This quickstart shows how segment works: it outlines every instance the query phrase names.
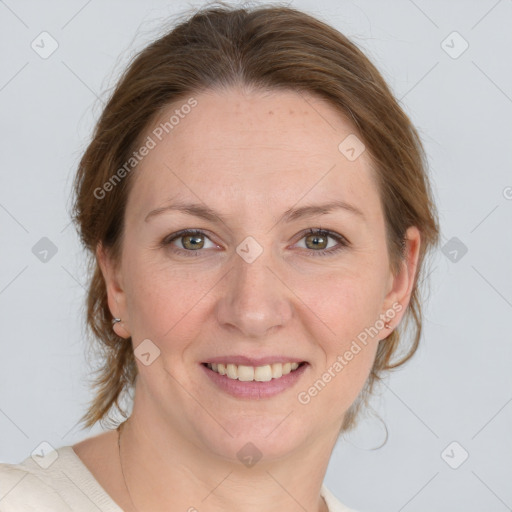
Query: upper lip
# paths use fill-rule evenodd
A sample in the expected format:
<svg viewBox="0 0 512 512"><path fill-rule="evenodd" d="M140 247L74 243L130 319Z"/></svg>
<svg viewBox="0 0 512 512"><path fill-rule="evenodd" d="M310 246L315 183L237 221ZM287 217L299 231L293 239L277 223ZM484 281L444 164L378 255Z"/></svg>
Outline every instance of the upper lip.
<svg viewBox="0 0 512 512"><path fill-rule="evenodd" d="M270 356L255 358L239 355L232 355L230 356L221 356L210 358L204 363L208 363L219 364L217 363L251 366L255 367L267 365L274 363L301 363L306 361L303 359L286 356Z"/></svg>

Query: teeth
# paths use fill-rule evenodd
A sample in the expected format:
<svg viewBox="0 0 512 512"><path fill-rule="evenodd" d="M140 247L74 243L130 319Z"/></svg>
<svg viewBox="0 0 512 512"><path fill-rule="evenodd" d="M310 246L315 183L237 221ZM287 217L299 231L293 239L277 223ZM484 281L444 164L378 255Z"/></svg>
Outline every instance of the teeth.
<svg viewBox="0 0 512 512"><path fill-rule="evenodd" d="M272 378L279 378L282 376L283 372L283 365L279 363L276 363L272 364Z"/></svg>
<svg viewBox="0 0 512 512"><path fill-rule="evenodd" d="M260 366L255 368L254 371L254 380L261 382L266 382L272 380L272 369L270 365L266 365L264 366ZM239 375L239 378L241 381L240 377Z"/></svg>
<svg viewBox="0 0 512 512"><path fill-rule="evenodd" d="M226 375L230 378L233 379L237 379L238 377L237 366L233 364L227 364L227 371Z"/></svg>
<svg viewBox="0 0 512 512"><path fill-rule="evenodd" d="M275 363L256 367L241 365L216 363L208 363L207 366L214 371L231 379L247 382L252 381L265 382L282 377L297 369L299 367L299 363L289 363Z"/></svg>
<svg viewBox="0 0 512 512"><path fill-rule="evenodd" d="M237 368L236 365L232 365L237 369L237 374L238 380L243 381L250 381L255 380L255 371L254 367L239 365ZM236 375L236 371L232 374Z"/></svg>

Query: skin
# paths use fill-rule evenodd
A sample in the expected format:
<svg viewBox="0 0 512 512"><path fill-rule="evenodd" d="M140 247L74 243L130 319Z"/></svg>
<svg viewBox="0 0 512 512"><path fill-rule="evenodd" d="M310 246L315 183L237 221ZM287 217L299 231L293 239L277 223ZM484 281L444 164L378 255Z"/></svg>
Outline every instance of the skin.
<svg viewBox="0 0 512 512"><path fill-rule="evenodd" d="M357 397L372 367L378 345L398 324L408 304L417 264L420 238L417 228L408 229L405 257L396 276L391 270L386 241L384 216L368 151L351 162L337 149L341 141L357 131L333 107L319 98L288 91L268 91L236 88L195 94L198 104L138 165L128 201L121 262L116 265L100 245L97 254L106 282L111 313L123 321L114 327L119 335L132 338L134 347L148 338L160 349L160 356L147 367L137 359L138 370L133 411L121 437L123 470L136 508L142 510L256 511L327 510L319 491L346 411ZM305 372L295 386L274 397L258 400L232 398L212 384L199 364L215 356L234 354L250 356L285 355L309 362ZM118 504L126 510L134 510L122 479L115 432L109 432L75 445L75 450ZM299 403L297 394L308 389L360 334L395 304L404 308L327 385L306 405ZM181 201L201 203L225 216L225 223L209 221L172 210L146 219L147 213L179 197ZM278 219L288 208L325 203L339 199L361 210L362 216L343 209L279 223ZM337 239L328 238L328 247L314 248L306 229L324 228L345 237L350 244L334 254L318 255L319 250L339 247ZM204 230L203 249L185 249L183 237L163 246L162 241L181 229ZM264 251L253 263L246 263L235 250L248 235L254 238ZM262 459L250 469L239 462L236 453L249 441L262 453ZM168 108L154 126L167 119L184 102Z"/></svg>

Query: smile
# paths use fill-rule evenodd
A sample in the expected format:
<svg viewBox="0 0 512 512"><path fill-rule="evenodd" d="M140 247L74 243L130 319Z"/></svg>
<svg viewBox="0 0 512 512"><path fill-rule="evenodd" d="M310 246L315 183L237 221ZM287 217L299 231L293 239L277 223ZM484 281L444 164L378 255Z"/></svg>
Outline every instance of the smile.
<svg viewBox="0 0 512 512"><path fill-rule="evenodd" d="M238 399L254 399L259 400L275 396L297 385L303 374L309 367L309 362L295 362L272 363L256 366L228 363L202 363L200 366L214 387Z"/></svg>
<svg viewBox="0 0 512 512"><path fill-rule="evenodd" d="M289 362L287 363L274 363L255 367L253 366L231 364L213 363L206 363L207 367L220 375L224 375L230 379L245 382L257 381L258 382L267 382L273 379L278 379L298 369L300 365L306 363Z"/></svg>

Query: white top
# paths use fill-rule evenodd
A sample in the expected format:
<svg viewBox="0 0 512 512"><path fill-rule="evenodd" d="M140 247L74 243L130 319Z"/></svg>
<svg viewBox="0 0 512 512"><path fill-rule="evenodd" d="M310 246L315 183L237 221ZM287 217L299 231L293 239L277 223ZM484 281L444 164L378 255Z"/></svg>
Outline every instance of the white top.
<svg viewBox="0 0 512 512"><path fill-rule="evenodd" d="M120 508L101 486L75 452L71 446L63 446L48 454L40 461L36 462L32 457L28 457L19 464L0 464L0 512L87 512L91 511L114 512L124 512ZM330 512L356 512L339 502L326 487L322 485L321 494L327 504Z"/></svg>

